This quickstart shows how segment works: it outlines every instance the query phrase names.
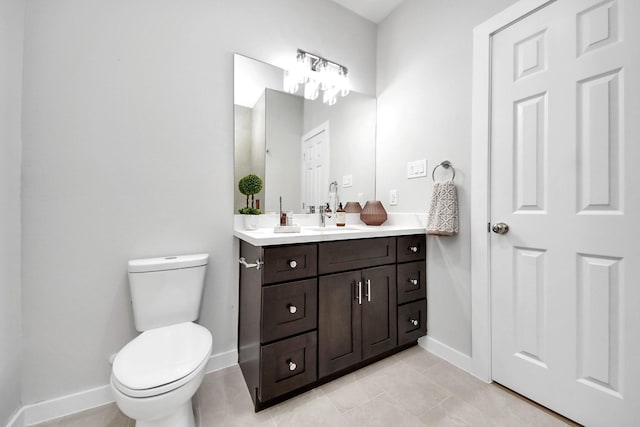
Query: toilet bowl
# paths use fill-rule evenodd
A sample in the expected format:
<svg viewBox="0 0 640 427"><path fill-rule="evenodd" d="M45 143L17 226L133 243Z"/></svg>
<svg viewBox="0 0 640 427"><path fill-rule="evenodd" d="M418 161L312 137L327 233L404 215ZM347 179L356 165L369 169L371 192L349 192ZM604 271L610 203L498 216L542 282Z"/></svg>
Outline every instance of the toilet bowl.
<svg viewBox="0 0 640 427"><path fill-rule="evenodd" d="M194 427L195 423L191 403L191 399L202 382L211 351L212 337L206 328L190 322L148 330L130 342L119 352L114 360L110 384L117 404L123 413L136 420L136 427Z"/></svg>
<svg viewBox="0 0 640 427"><path fill-rule="evenodd" d="M153 258L129 261L129 280L135 327L142 333L124 346L114 359L110 381L111 388L116 404L124 414L135 420L137 427L196 427L191 399L203 381L206 366L212 350L212 336L208 329L192 322L198 318L208 254L193 255Z"/></svg>

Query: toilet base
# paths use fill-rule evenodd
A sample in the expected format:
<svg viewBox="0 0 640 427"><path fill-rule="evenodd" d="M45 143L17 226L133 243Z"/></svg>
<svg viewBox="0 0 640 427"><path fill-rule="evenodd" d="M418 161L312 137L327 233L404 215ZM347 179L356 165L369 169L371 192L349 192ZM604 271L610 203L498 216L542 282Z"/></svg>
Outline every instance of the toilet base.
<svg viewBox="0 0 640 427"><path fill-rule="evenodd" d="M160 419L144 421L136 421L135 426L138 427L196 427L193 409L191 400L189 400L178 408L170 415Z"/></svg>

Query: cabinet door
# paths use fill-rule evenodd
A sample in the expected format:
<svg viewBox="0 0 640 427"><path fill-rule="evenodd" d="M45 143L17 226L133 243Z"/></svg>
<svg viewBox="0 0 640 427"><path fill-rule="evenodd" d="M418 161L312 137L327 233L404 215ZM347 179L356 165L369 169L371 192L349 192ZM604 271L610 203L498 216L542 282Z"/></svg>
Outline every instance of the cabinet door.
<svg viewBox="0 0 640 427"><path fill-rule="evenodd" d="M392 265L366 269L362 271L363 288L362 311L362 344L363 360L395 348L397 344L396 286L396 267Z"/></svg>
<svg viewBox="0 0 640 427"><path fill-rule="evenodd" d="M361 276L360 271L355 271L319 277L318 293L318 376L322 377L341 370L355 364L361 360L361 305L359 301L359 282L361 285ZM364 304L364 294L362 290L361 299Z"/></svg>

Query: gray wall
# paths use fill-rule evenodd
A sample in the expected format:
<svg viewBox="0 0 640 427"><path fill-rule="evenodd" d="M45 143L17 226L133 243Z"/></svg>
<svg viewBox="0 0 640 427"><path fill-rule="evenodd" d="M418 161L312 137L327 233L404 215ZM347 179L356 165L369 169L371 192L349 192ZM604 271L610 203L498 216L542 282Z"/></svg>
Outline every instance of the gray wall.
<svg viewBox="0 0 640 427"><path fill-rule="evenodd" d="M376 98L351 92L346 98L339 98L335 105L329 106L319 101L305 101L304 133L307 133L329 120L330 154L330 167L329 182L337 181L339 201L345 204L349 201L358 201L358 193L362 193L362 197L364 202L375 198L375 169L376 165L375 152L376 128ZM342 187L344 175L352 175L353 187Z"/></svg>
<svg viewBox="0 0 640 427"><path fill-rule="evenodd" d="M378 110L377 169L376 183L377 198L384 202L389 211L408 212L426 212L431 196L431 170L438 163L448 158L455 166L460 208L460 234L455 237L428 237L429 335L467 355L471 355L470 248L469 218L470 198L472 58L472 29L516 1L514 0L460 0L452 1L430 0L407 0L379 26L377 80ZM428 159L428 177L408 180L406 176L407 161ZM390 188L398 191L398 206L388 206Z"/></svg>
<svg viewBox="0 0 640 427"><path fill-rule="evenodd" d="M264 158L264 166L265 170L264 179L265 185L264 190L265 194L263 211L267 212L271 211L278 213L280 208L279 201L281 196L283 211L302 212L302 197L300 181L301 143L303 120L303 104L304 98L272 89L266 89L265 135L266 147Z"/></svg>
<svg viewBox="0 0 640 427"><path fill-rule="evenodd" d="M236 349L237 297L237 247L232 235L235 185L233 171L233 51L282 66L301 47L348 65L355 90L372 95L375 91L375 25L326 0L135 0L30 0L26 10L24 59L23 218L23 276L25 365L24 402L31 403L107 384L110 367L106 359L134 336L125 265L130 258L199 252L211 253L200 322L213 332L213 354Z"/></svg>
<svg viewBox="0 0 640 427"><path fill-rule="evenodd" d="M11 416L19 409L21 392L21 362L22 354L20 265L21 261L20 181L21 177L21 117L22 59L24 4L22 0L0 0L0 243L0 425L5 425Z"/></svg>
<svg viewBox="0 0 640 427"><path fill-rule="evenodd" d="M250 173L252 168L251 159L252 149L251 151L252 135L252 109L239 105L234 105L234 159L235 164L234 171L234 184L236 188L234 192L234 212L237 213L237 210L245 206L246 202L246 197L237 190L237 185L240 179Z"/></svg>

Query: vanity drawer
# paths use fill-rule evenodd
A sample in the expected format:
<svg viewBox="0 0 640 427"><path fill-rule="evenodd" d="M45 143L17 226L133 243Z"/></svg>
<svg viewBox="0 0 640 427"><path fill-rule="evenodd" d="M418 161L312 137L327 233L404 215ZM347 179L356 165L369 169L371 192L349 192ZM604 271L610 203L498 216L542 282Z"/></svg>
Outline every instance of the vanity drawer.
<svg viewBox="0 0 640 427"><path fill-rule="evenodd" d="M317 275L317 245L313 244L298 245L271 247L264 248L264 270L263 283L265 284L300 279Z"/></svg>
<svg viewBox="0 0 640 427"><path fill-rule="evenodd" d="M358 269L373 266L395 263L396 259L396 237L380 238L324 242L319 244L319 273L323 274Z"/></svg>
<svg viewBox="0 0 640 427"><path fill-rule="evenodd" d="M426 298L426 264L424 260L415 262L397 265L397 300L398 304L402 304L419 299Z"/></svg>
<svg viewBox="0 0 640 427"><path fill-rule="evenodd" d="M315 331L261 347L261 372L259 392L261 401L263 402L313 382L317 379L316 361L317 357L317 336Z"/></svg>
<svg viewBox="0 0 640 427"><path fill-rule="evenodd" d="M427 320L427 310L426 299L413 302L398 307L398 345L402 345L416 340L420 337L426 335L427 330L426 326Z"/></svg>
<svg viewBox="0 0 640 427"><path fill-rule="evenodd" d="M399 236L397 244L397 262L405 262L422 260L426 260L426 235L422 234L423 235Z"/></svg>
<svg viewBox="0 0 640 427"><path fill-rule="evenodd" d="M261 342L269 342L316 328L317 322L317 278L262 287L262 327Z"/></svg>

